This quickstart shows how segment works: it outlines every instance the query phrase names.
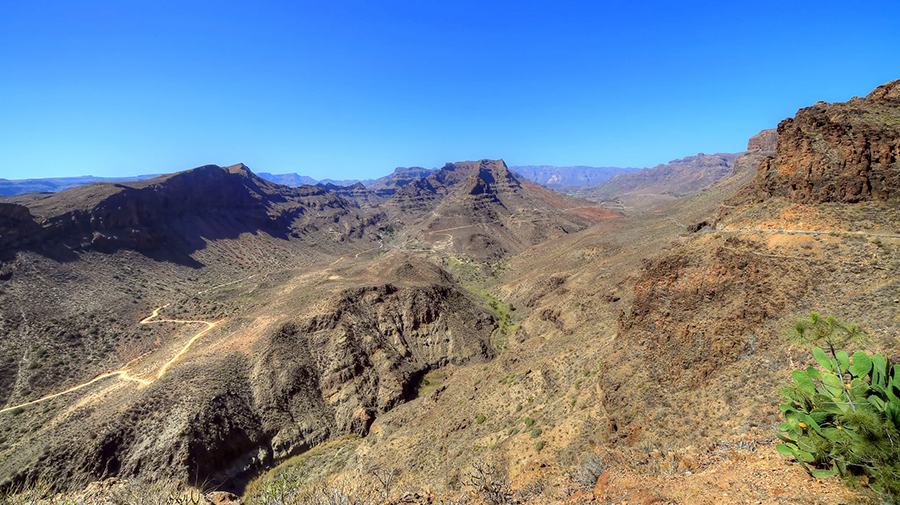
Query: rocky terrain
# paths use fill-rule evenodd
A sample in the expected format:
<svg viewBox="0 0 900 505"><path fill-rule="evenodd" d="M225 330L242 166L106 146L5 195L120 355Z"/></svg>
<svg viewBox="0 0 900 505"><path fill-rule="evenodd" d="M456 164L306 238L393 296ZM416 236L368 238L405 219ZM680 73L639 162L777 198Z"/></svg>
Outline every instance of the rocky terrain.
<svg viewBox="0 0 900 505"><path fill-rule="evenodd" d="M152 470L154 477L192 476L232 490L253 472L343 434L366 435L374 419L414 396L421 376L433 368L484 362L496 354L489 342L495 326L494 317L436 266L417 260L398 259L368 268L352 268L337 276L286 279L298 293L314 292L317 296L276 297L258 292L251 306L244 306L209 337L211 342L163 379L142 386L109 379L96 385L80 402L72 404L64 397L15 416L15 426L28 431L7 435L2 467L6 479L28 479L39 475L50 480L68 479L74 469L96 477L143 475ZM159 356L149 355L135 369L152 369Z"/></svg>
<svg viewBox="0 0 900 505"><path fill-rule="evenodd" d="M897 173L894 117L899 109L897 80L844 104L818 104L751 138L743 155L702 155L651 170L660 177L623 187L621 197L651 190L668 197L637 212L618 213L520 179L500 160L461 162L395 184L395 192L378 196L373 188L283 187L258 178L243 166L205 167L140 183L86 186L54 195L23 196L0 205L0 486L45 480L75 490L94 480L110 488L128 480L169 478L243 495L244 503L258 503L278 485L313 490L350 480L376 489L385 471L398 478L390 503L511 500L530 503L875 503L864 482L852 490L833 478L818 482L774 451L773 429L781 420L779 391L790 381L792 370L814 364L809 350L785 339L795 321L814 311L859 324L869 336L868 346L899 362L900 211L893 186Z"/></svg>

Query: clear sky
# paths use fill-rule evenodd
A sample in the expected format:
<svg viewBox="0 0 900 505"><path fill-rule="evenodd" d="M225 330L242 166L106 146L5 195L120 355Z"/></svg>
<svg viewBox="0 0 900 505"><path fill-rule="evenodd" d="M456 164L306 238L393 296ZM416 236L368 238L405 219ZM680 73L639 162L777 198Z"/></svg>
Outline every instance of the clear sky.
<svg viewBox="0 0 900 505"><path fill-rule="evenodd" d="M747 138L817 101L844 101L900 76L900 9L895 0L841 1L552 1L341 1L8 0L0 3L0 175L9 179L79 175L118 176L178 171L209 163L223 165L244 162L257 172L295 172L317 178L367 178L385 174L397 166L439 166L448 161L502 157L511 165L535 164L643 167L702 152L736 152L745 149Z"/></svg>

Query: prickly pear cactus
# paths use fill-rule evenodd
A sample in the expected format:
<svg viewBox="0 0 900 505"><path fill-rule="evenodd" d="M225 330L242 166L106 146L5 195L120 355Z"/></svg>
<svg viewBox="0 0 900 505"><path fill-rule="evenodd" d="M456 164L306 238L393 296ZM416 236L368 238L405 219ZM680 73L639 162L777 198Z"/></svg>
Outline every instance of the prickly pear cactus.
<svg viewBox="0 0 900 505"><path fill-rule="evenodd" d="M778 437L784 442L775 446L779 453L794 457L813 477L822 478L838 474L845 477L866 474L871 488L887 496L900 497L900 382L900 365L891 365L882 354L870 355L859 350L851 356L830 346L830 354L817 346L813 351L813 357L820 366L792 371L794 386L781 392L790 401L780 405L785 422L780 425Z"/></svg>

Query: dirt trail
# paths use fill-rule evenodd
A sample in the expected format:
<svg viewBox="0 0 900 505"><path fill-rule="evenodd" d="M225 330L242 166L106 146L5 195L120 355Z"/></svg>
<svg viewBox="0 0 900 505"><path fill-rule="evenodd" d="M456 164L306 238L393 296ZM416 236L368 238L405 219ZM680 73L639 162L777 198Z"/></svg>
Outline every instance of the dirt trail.
<svg viewBox="0 0 900 505"><path fill-rule="evenodd" d="M802 230L792 229L770 228L720 228L718 229L708 229L703 231L710 233L723 232L738 233L748 231L774 233L791 233L817 235L852 235L882 238L900 238L900 235L892 234L865 232L835 231L821 230Z"/></svg>
<svg viewBox="0 0 900 505"><path fill-rule="evenodd" d="M1 413L32 405L65 395L82 389L104 379L116 376L123 380L138 383L145 386L151 384L163 376L169 367L186 353L193 344L200 338L215 327L218 323L209 321L197 320L156 319L164 306L155 309L151 315L141 320L138 324L171 323L189 324L200 323L206 325L205 329L195 334L177 354L163 365L155 376L149 380L129 375L129 370L125 368L100 375L89 381L72 387L61 392L46 396L36 400L0 409ZM134 361L127 363L126 367Z"/></svg>

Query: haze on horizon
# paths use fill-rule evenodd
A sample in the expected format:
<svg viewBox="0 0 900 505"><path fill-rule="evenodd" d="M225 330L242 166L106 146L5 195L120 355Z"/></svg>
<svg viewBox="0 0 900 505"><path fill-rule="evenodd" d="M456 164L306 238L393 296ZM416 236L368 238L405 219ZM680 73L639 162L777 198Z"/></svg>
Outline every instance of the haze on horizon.
<svg viewBox="0 0 900 505"><path fill-rule="evenodd" d="M10 2L0 8L0 148L4 161L0 177L10 179L89 175L109 177L178 171L209 163L224 165L243 162L258 172L295 172L316 178L363 179L381 176L397 166L435 167L459 159L503 158L511 165L537 164L647 167L695 153L736 152L744 150L747 138L819 100L844 101L900 76L899 12L891 1L876 0L859 7L838 1L760 2L507 2L302 2L289 6L276 2L77 2Z"/></svg>

